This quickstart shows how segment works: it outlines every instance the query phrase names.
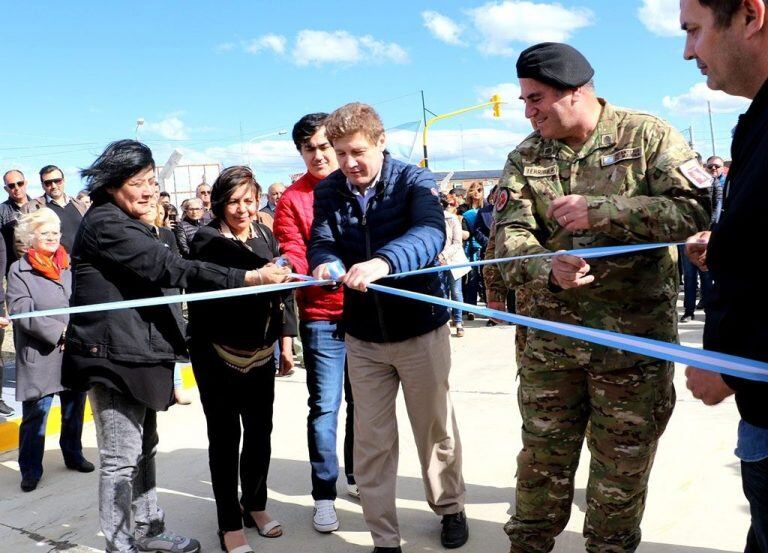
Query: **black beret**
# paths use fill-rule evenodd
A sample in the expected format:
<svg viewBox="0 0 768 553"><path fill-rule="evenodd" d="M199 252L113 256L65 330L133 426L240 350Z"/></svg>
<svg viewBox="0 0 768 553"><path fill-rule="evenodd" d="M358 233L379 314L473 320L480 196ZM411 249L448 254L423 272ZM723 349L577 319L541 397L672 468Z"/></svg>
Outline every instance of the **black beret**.
<svg viewBox="0 0 768 553"><path fill-rule="evenodd" d="M585 57L574 48L566 44L545 42L527 48L520 55L516 65L518 78L531 78L550 85L558 89L578 88L591 80L595 71Z"/></svg>

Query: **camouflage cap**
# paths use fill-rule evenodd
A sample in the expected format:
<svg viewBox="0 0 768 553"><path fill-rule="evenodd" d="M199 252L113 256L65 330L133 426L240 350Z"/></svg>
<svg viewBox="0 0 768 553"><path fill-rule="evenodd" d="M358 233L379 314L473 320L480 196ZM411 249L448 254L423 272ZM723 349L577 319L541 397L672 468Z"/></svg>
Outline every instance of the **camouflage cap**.
<svg viewBox="0 0 768 553"><path fill-rule="evenodd" d="M545 42L527 48L520 55L516 65L518 78L531 78L549 85L561 90L580 87L590 81L594 75L594 70L585 57L576 49L566 44L549 42Z"/></svg>

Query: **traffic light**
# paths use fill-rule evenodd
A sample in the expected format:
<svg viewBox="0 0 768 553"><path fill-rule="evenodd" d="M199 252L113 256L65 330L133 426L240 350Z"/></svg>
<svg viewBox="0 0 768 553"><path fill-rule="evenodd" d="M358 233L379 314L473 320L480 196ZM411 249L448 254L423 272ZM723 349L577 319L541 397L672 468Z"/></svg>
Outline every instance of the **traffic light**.
<svg viewBox="0 0 768 553"><path fill-rule="evenodd" d="M494 94L490 99L493 104L493 117L497 117L497 118L501 116L501 100L498 94Z"/></svg>

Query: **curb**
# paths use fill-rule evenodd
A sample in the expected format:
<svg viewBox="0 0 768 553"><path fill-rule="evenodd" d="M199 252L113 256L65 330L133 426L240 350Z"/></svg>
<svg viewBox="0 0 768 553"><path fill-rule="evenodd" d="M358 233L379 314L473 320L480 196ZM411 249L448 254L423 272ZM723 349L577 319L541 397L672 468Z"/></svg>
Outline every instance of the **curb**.
<svg viewBox="0 0 768 553"><path fill-rule="evenodd" d="M21 423L21 415L17 415L0 423L0 454L17 449L19 444L19 427ZM59 434L61 430L61 409L58 405L51 408L48 417L46 427L45 436ZM196 383L191 365L186 365L181 369L182 383L184 389L195 387ZM92 412L88 400L86 399L84 418L84 423L92 422L93 418Z"/></svg>

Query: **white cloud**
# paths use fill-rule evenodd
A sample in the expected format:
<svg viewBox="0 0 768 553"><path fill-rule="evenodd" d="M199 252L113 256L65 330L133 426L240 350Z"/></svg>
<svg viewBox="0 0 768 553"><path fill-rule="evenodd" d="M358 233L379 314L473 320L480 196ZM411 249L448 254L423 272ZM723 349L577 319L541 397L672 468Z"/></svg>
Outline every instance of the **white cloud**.
<svg viewBox="0 0 768 553"><path fill-rule="evenodd" d="M461 130L434 130L429 133L428 149L430 160L430 168L435 171L444 171L469 169L503 169L508 154L529 134L507 130L483 128L474 128Z"/></svg>
<svg viewBox="0 0 768 553"><path fill-rule="evenodd" d="M184 123L179 117L180 113L176 113L167 116L159 122L149 122L145 125L148 132L157 134L166 139L177 140L183 140L189 138Z"/></svg>
<svg viewBox="0 0 768 553"><path fill-rule="evenodd" d="M345 64L355 64L363 61L404 63L408 61L408 54L401 46L395 43L386 43L375 39L369 35L357 37L343 30L331 32L304 29L298 33L292 54L293 60L297 65L304 66L312 64L321 65L330 63Z"/></svg>
<svg viewBox="0 0 768 553"><path fill-rule="evenodd" d="M670 37L681 36L683 32L680 27L680 7L679 0L643 0L642 4L637 11L637 16L643 24L650 32L659 36Z"/></svg>
<svg viewBox="0 0 768 553"><path fill-rule="evenodd" d="M450 18L435 11L424 11L421 15L425 26L435 38L449 44L458 45L464 44L460 38L463 28Z"/></svg>
<svg viewBox="0 0 768 553"><path fill-rule="evenodd" d="M248 53L255 54L263 50L270 50L277 54L284 54L287 40L283 35L268 34L242 43L243 50Z"/></svg>
<svg viewBox="0 0 768 553"><path fill-rule="evenodd" d="M746 111L750 102L744 98L728 95L721 91L714 91L707 87L706 83L702 82L691 87L688 92L677 96L665 96L662 101L665 108L679 115L688 114L698 114L707 113L708 109L707 102L709 102L713 113L730 113Z"/></svg>
<svg viewBox="0 0 768 553"><path fill-rule="evenodd" d="M517 42L531 44L545 41L566 42L576 30L591 25L594 19L591 11L585 8L566 8L556 3L540 3L525 1L508 0L500 2L490 2L468 11L479 36L478 47L484 54L510 56L516 53L510 43Z"/></svg>

